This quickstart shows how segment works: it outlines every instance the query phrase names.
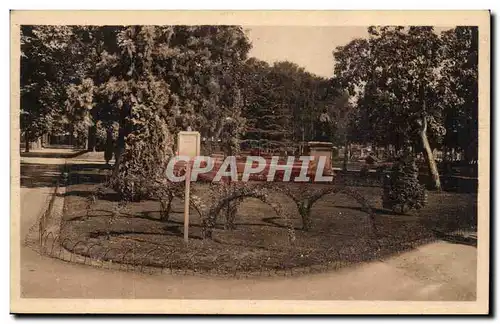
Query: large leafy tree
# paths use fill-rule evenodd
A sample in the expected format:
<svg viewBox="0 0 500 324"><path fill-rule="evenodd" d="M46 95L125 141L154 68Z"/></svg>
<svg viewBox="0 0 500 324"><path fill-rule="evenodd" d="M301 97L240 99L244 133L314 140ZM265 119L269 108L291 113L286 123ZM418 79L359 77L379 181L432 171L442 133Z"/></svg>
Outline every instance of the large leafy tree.
<svg viewBox="0 0 500 324"><path fill-rule="evenodd" d="M174 133L190 127L201 132L203 136L212 136L220 133L228 117L232 117L232 123L239 123L235 127L225 128L234 130L233 137L237 137L241 132L240 124L244 122L239 112L242 106L239 85L240 76L237 67L245 59L250 46L241 28L230 26L130 26L117 31L116 37L116 48L108 47L101 55L101 60L97 66L100 70L96 75L101 76L95 87L97 96L103 103L104 108L97 111L98 118L105 116L118 122L119 128L115 154L116 162L114 172L115 188L131 199L138 199L144 194L140 192L141 181L161 177L174 147Z"/></svg>
<svg viewBox="0 0 500 324"><path fill-rule="evenodd" d="M30 143L60 124L59 116L63 115L66 92L66 84L73 81L74 76L79 67L67 58L74 58L79 54L71 45L72 32L70 27L64 26L38 26L22 25L21 30L21 52L20 81L21 87L20 110L20 126L26 145L26 151L29 151Z"/></svg>
<svg viewBox="0 0 500 324"><path fill-rule="evenodd" d="M343 170L347 170L347 166L349 159L349 152L350 144L354 142L361 142L361 136L358 136L359 132L358 112L355 105L350 100L351 98L348 91L345 91L336 97L332 105L332 110L334 133L334 142L344 146L343 166Z"/></svg>
<svg viewBox="0 0 500 324"><path fill-rule="evenodd" d="M21 26L21 128L25 135L25 139L31 141L45 133L61 130L68 130L73 134L82 139L89 137L90 143L92 131L88 132L88 127L95 129L96 114L100 107L100 102L97 98L95 89L93 85L99 82L99 76L96 67L100 60L104 48L112 44L114 34L109 32L114 27L80 26ZM108 34L105 40L103 34ZM92 149L92 143L88 146Z"/></svg>
<svg viewBox="0 0 500 324"><path fill-rule="evenodd" d="M163 66L166 73L166 80L170 86L175 106L176 114L172 126L176 131L183 130L189 127L200 132L205 139L215 139L220 136L223 128L227 131L227 118L232 118L232 123L236 122L240 125L229 128L235 130L234 137L239 137L243 130L244 119L241 113L243 106L243 95L241 91L243 76L242 66L247 57L251 45L241 26L174 26L168 47L165 47Z"/></svg>
<svg viewBox="0 0 500 324"><path fill-rule="evenodd" d="M149 193L142 191L147 187L144 182L162 177L169 158L172 154L173 144L173 137L169 129L168 125L172 112L173 103L171 99L169 87L162 74L158 73L164 49L159 45L168 42L172 29L152 26L131 26L118 31L116 37L117 46L114 52L103 52L102 57L102 63L98 66L107 72L108 78L103 78L98 87L98 93L106 109L101 109L99 116L114 116L119 126L118 136L115 154L116 161L112 181L115 188L125 198L135 200L143 197Z"/></svg>
<svg viewBox="0 0 500 324"><path fill-rule="evenodd" d="M334 95L331 89L332 83L328 80L309 73L294 63L285 61L277 62L272 65L254 58L247 60L244 69L245 78L243 83L244 111L248 125L246 136L248 142L257 142L262 146L272 148L285 148L295 142L313 140L316 132L316 124L320 115L325 109L331 110Z"/></svg>
<svg viewBox="0 0 500 324"><path fill-rule="evenodd" d="M119 52L117 36L125 27L113 26L73 26L72 29L74 37L72 44L81 54L79 79L69 86L70 90L74 93L68 94L68 120L82 132L87 139L87 149L91 151L95 150L96 146L97 125L100 124L107 135L107 141L111 140L110 134L118 117L118 113L113 105L108 102L106 95L102 93L100 86L104 83L111 77L112 73L118 73L121 71L115 70L110 70L111 66L116 68L116 66L109 61L117 58L109 54ZM78 97L92 98L92 104L87 106L83 106L78 103L82 99ZM89 82L96 86L89 87Z"/></svg>
<svg viewBox="0 0 500 324"><path fill-rule="evenodd" d="M277 102L282 104L279 107L285 117L282 124L289 130L288 138L294 142L308 140L312 140L316 137L317 125L321 114L325 112L332 114L332 104L335 94L330 87L334 84L326 79L312 74L308 72L303 68L292 62L285 61L275 63L271 70L271 81L275 84L274 88Z"/></svg>
<svg viewBox="0 0 500 324"><path fill-rule="evenodd" d="M444 106L439 98L439 72L442 60L440 52L441 40L434 32L432 27L421 26L417 27L386 26L369 28L370 39L365 40L355 40L345 46L337 48L334 55L336 61L335 72L339 79L352 94L358 96L359 109L363 111L369 136L377 145L390 143L400 148L408 146L423 152L436 189L441 190L439 176L433 153L433 149L445 133L444 122Z"/></svg>
<svg viewBox="0 0 500 324"><path fill-rule="evenodd" d="M246 62L245 71L246 77L244 85L245 87L244 95L245 107L245 113L248 119L247 139L257 141L261 144L269 146L275 143L282 143L289 137L288 118L286 108L283 103L283 94L279 93L271 74L272 68L265 62L252 58ZM275 79L278 76L274 75Z"/></svg>
<svg viewBox="0 0 500 324"><path fill-rule="evenodd" d="M441 71L442 79L441 78L443 92L442 99L445 105L445 126L447 130L443 143L447 148L461 150L465 153L465 159L469 161L473 160L477 160L478 154L478 27L460 26L442 33L443 51L443 67Z"/></svg>

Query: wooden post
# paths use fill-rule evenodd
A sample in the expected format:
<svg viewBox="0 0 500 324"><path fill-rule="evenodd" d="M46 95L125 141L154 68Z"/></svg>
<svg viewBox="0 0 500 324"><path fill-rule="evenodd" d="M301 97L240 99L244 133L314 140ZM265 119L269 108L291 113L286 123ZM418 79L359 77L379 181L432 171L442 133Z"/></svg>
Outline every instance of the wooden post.
<svg viewBox="0 0 500 324"><path fill-rule="evenodd" d="M185 180L184 223L184 240L186 244L188 243L189 231L189 214L190 200L191 164L194 158L200 155L200 133L198 132L192 131L183 131L179 132L178 137L178 143L177 147L179 156L189 157L186 166Z"/></svg>
<svg viewBox="0 0 500 324"><path fill-rule="evenodd" d="M184 220L184 240L186 244L188 243L189 221L190 196L191 168L191 161L188 161L186 167L185 189L185 193Z"/></svg>

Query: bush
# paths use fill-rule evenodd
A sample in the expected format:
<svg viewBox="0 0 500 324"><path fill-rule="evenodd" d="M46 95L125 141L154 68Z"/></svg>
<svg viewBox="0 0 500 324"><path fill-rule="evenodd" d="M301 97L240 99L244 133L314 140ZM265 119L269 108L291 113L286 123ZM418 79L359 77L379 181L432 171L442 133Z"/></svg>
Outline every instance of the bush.
<svg viewBox="0 0 500 324"><path fill-rule="evenodd" d="M133 132L127 136L126 141L125 150L120 157L119 165L117 165L112 180L112 185L114 190L119 193L122 199L132 201L138 201L142 199L149 199L156 189L149 184L167 179L165 173L169 159L172 155L172 149L173 137L169 131L166 123L157 116L152 116L147 120L142 122L142 126ZM136 125L140 121L135 121Z"/></svg>
<svg viewBox="0 0 500 324"><path fill-rule="evenodd" d="M360 171L360 177L364 178L368 177L369 173L369 169L367 165L363 165Z"/></svg>
<svg viewBox="0 0 500 324"><path fill-rule="evenodd" d="M409 152L406 152L392 168L390 175L387 175L384 182L383 205L384 208L390 209L398 213L404 214L411 209L419 209L426 205L426 196L425 187L418 182L418 168L416 164L414 156Z"/></svg>

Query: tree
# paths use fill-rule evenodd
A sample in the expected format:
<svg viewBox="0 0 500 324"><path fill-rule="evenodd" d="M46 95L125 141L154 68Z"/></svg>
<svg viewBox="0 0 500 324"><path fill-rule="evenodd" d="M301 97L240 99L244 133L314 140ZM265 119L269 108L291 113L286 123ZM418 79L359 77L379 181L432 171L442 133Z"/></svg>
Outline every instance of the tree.
<svg viewBox="0 0 500 324"><path fill-rule="evenodd" d="M432 27L419 27L413 26L406 28L400 26L392 27L372 27L368 29L370 36L369 40L355 40L345 46L337 48L334 54L336 62L335 71L340 80L353 95L358 95L359 107L367 120L369 137L377 144L392 144L399 148L410 146L416 150L423 151L436 191L441 189L440 180L431 145L439 141L446 131L443 125L443 115L444 107L439 98L438 84L439 80L439 70L442 62L440 52L441 40L434 32Z"/></svg>
<svg viewBox="0 0 500 324"><path fill-rule="evenodd" d="M20 120L21 131L24 136L27 152L30 148L30 143L51 130L57 123L62 113L66 92L65 83L70 82L76 67L64 58L73 56L73 50L70 43L71 35L71 29L66 26L38 26L22 25L21 30L21 64L20 71L21 78L20 83L21 87Z"/></svg>
<svg viewBox="0 0 500 324"><path fill-rule="evenodd" d="M283 96L279 93L275 83L271 75L271 67L265 62L252 58L247 61L244 68L246 77L244 81L244 112L248 120L248 128L246 134L246 139L258 141L259 146L263 144L267 146L285 141L289 134L289 129L286 128L286 112L283 103Z"/></svg>
<svg viewBox="0 0 500 324"><path fill-rule="evenodd" d="M114 176L115 189L128 199L139 199L148 193L141 193L139 188L149 188L142 182L163 177L169 158L173 153L174 134L189 127L208 137L220 133L225 117L234 116L234 121L244 122L238 112L241 108L239 94L239 65L246 57L250 45L241 28L234 26L130 26L115 29L116 38L103 36L117 45L108 44L100 55L100 61L96 66L98 71L91 71L96 83L95 92L96 106L101 105L92 118L116 122L119 126L118 137L116 141Z"/></svg>
<svg viewBox="0 0 500 324"><path fill-rule="evenodd" d="M478 31L477 27L460 26L453 29L443 32L441 36L443 44L442 53L444 61L442 72L441 86L443 91L442 97L445 105L445 124L447 131L443 142L446 147L453 149L461 149L465 154L465 160L470 161L477 160L478 156Z"/></svg>
<svg viewBox="0 0 500 324"><path fill-rule="evenodd" d="M107 64L105 68L113 71L109 79L100 85L100 94L109 101L106 105L114 107L118 113L119 131L115 155L115 164L112 180L113 186L126 200L138 200L149 195L147 182L164 177L164 172L169 159L173 151L173 137L168 126L168 118L172 107L168 84L155 71L158 67L157 62L161 54L160 48L157 44L162 43L169 37L170 29L150 26L133 26L122 29L117 35L118 52L109 55L114 57L105 57Z"/></svg>
<svg viewBox="0 0 500 324"><path fill-rule="evenodd" d="M240 108L242 75L241 67L248 54L251 45L242 28L238 26L174 26L168 47L164 46L164 56L161 65L165 72L167 82L171 89L175 113L172 125L176 132L190 127L200 132L203 137L208 138L217 137L220 133L226 118L235 115Z"/></svg>
<svg viewBox="0 0 500 324"><path fill-rule="evenodd" d="M425 206L427 197L424 186L421 185L418 180L418 168L416 165L413 153L406 149L398 162L393 165L391 174L385 180L383 198L383 207L387 208L399 213L404 214L411 209L420 209Z"/></svg>
<svg viewBox="0 0 500 324"><path fill-rule="evenodd" d="M92 89L93 105L84 113L80 113L80 117L84 115L85 119L78 118L79 114L69 114L69 119L71 119L73 124L84 124L79 127L86 129L87 147L88 151L95 151L97 142L97 125L100 123L107 133L106 140L111 140L110 134L113 132L113 124L118 118L119 113L112 104L109 103L107 97L102 95L99 86L106 82L110 78L112 74L119 71L108 69L112 65L110 61L117 58L108 53L115 53L119 52L119 48L117 40L118 33L124 29L124 27L112 26L73 26L73 31L74 39L73 43L82 57L80 58L81 64L80 72L81 78L76 83L77 85L83 83L85 79L90 79L97 86Z"/></svg>
<svg viewBox="0 0 500 324"><path fill-rule="evenodd" d="M97 89L92 85L99 85L105 75L97 68L105 48L113 45L112 41L118 27L108 26L104 27L92 26L44 26L22 26L21 31L21 120L22 130L31 141L44 133L52 131L65 129L69 126L71 135L75 135L82 140L88 138L88 146L91 150L95 144L95 127L99 118L95 115L102 109L102 101L98 100ZM89 131L89 127L94 131Z"/></svg>
<svg viewBox="0 0 500 324"><path fill-rule="evenodd" d="M329 109L332 99L331 85L330 81L307 72L296 64L288 61L276 62L271 66L265 62L252 58L247 60L244 69L244 112L248 122L248 128L245 136L248 141L254 141L266 146L290 151L292 143L314 139L316 124L320 115L325 109Z"/></svg>
<svg viewBox="0 0 500 324"><path fill-rule="evenodd" d="M344 151L343 170L346 171L349 158L349 149L350 145L353 141L355 139L352 134L356 133L358 131L355 126L356 120L356 108L350 101L349 92L345 91L345 92L336 98L333 104L334 110L334 115L333 119L335 124L336 133L335 131L335 142L342 143L344 146Z"/></svg>

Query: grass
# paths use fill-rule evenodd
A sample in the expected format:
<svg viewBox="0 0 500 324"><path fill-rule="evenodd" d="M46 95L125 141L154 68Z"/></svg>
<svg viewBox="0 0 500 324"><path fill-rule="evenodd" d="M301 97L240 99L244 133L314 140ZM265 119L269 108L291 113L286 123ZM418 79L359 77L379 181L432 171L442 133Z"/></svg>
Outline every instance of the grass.
<svg viewBox="0 0 500 324"><path fill-rule="evenodd" d="M189 241L188 247L183 243L183 200L174 199L172 212L168 222L160 221L160 205L158 201L130 202L118 217L112 217L119 196L110 189L87 210L88 198L95 190L98 184L91 181L92 170L87 168L72 173L73 182L67 189L61 234L63 247L76 253L99 259L108 259L118 262L223 273L238 271L255 271L298 268L322 264L349 264L384 258L436 239L435 229L449 231L461 224L465 226L474 223L477 208L475 194L461 193L429 193L428 204L425 208L407 215L396 215L381 208L382 189L375 187L359 187L355 188L369 201L376 214L377 235L373 236L367 214L362 209L352 198L340 194L325 196L315 204L312 210L312 228L306 232L301 229L301 221L292 200L280 193L273 193L293 218L297 238L294 243L289 242L284 221L278 218L270 207L255 199L250 198L244 201L238 210L235 230L224 230L221 216L212 240L202 240L200 218L195 211L191 210ZM195 183L192 188L207 204L208 184ZM309 184L313 186L325 186L318 184Z"/></svg>

